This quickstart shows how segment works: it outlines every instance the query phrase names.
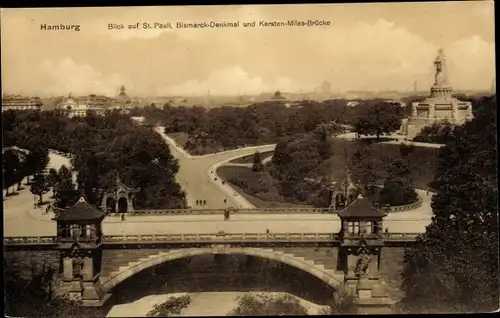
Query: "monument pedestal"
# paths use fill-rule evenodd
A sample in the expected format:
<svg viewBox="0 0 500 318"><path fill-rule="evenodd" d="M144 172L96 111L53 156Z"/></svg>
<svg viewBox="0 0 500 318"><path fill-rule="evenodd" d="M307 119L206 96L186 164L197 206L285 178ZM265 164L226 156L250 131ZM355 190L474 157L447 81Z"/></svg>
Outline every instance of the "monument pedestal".
<svg viewBox="0 0 500 318"><path fill-rule="evenodd" d="M389 314L393 312L392 308L395 302L390 299L385 291L384 285L382 285L379 279L371 279L367 277L361 277L356 288L358 297L357 299L358 309L358 313L363 314Z"/></svg>

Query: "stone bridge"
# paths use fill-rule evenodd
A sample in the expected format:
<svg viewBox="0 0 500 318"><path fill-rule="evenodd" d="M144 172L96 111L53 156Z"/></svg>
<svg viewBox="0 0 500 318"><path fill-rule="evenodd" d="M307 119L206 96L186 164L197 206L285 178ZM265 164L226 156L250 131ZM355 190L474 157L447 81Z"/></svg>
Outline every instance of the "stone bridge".
<svg viewBox="0 0 500 318"><path fill-rule="evenodd" d="M222 254L242 255L275 261L301 270L319 279L332 288L337 293L344 293L348 267L340 252L341 240L338 234L322 233L220 233L192 234L111 235L102 237L102 253L95 273L87 273L91 276L95 274L98 280L99 292L107 296L101 299L100 306L104 303L115 287L119 289L119 284L137 273L152 267L175 260L209 254L213 255ZM33 263L40 265L47 261L54 268L60 268L55 278L56 284L60 284L65 278L67 270L62 267L64 255L57 249L62 240L56 236L47 236L43 237L4 237L4 258L12 260L29 275ZM383 283L391 280L390 274L402 259L403 248L413 243L419 233L391 233L384 235L384 248L381 260L370 272L370 279L382 278ZM376 293L371 297L377 297Z"/></svg>
<svg viewBox="0 0 500 318"><path fill-rule="evenodd" d="M45 223L57 226L57 236L13 236L4 238L4 256L14 266L18 266L26 276L32 275L33 265L40 267L48 263L55 271L53 281L56 294L66 294L88 306L102 306L111 296L113 289L119 288L121 283L138 273L158 265L182 259L192 259L204 255L239 255L266 260L298 269L321 281L332 290L332 298L345 293L356 296L359 312L369 312L380 309L387 310L399 296L398 285L405 247L414 244L419 233L397 233L384 231L383 220L388 213L372 206L370 202L360 196L344 209L336 212L340 227L334 228L335 223L328 223L327 230L312 230L314 226L302 226L305 220L301 216L320 220L322 225L333 217L317 215L334 212L327 209L293 209L299 213L294 216L291 209L280 209L258 210L259 217L266 220L266 213L283 215L287 221L293 220L294 226L282 224L277 233L266 230L262 232L247 231L256 211L246 211L242 214L235 213L234 219L251 217L250 219L231 222L218 221L231 226L224 230L208 233L191 232L175 233L174 229L190 223L176 223L175 219L187 213L208 215L195 217L193 222L202 229L209 231L209 222L199 222L203 218L212 218L226 210L162 210L159 214L168 214L157 218L169 219L170 231L161 225L156 231L152 223L140 220L152 218L156 211L132 214L138 222L122 220L116 224L105 222L106 214L89 204L82 196L74 206L58 212L53 220ZM247 232L233 232L234 227ZM103 228L107 232L115 235L104 235Z"/></svg>

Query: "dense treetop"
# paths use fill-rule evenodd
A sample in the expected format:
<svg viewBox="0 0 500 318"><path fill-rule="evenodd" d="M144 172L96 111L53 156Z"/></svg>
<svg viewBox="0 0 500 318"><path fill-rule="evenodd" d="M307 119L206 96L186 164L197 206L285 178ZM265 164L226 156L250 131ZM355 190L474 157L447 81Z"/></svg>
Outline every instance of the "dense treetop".
<svg viewBox="0 0 500 318"><path fill-rule="evenodd" d="M498 253L498 205L497 152L496 96L477 101L476 118L464 125L455 128L452 135L444 148L440 151L438 159L438 171L432 186L438 190L432 201L434 216L424 235L419 238L415 247L408 251L405 260L403 287L406 295L402 302L404 310L414 312L469 312L497 310L499 306Z"/></svg>
<svg viewBox="0 0 500 318"><path fill-rule="evenodd" d="M46 150L52 149L74 154L75 158L72 161L73 168L78 172L78 185L84 188L89 201L94 204L98 204L103 190L109 188L116 179L116 171L126 186L142 189L136 197L135 204L137 208L185 208L185 194L174 179L179 167L177 160L173 158L168 148L159 135L147 127L135 125L129 117L116 112L110 112L101 117L91 113L84 118L68 118L62 111L28 112L17 113L8 111L4 113L4 146L16 145L21 148Z"/></svg>

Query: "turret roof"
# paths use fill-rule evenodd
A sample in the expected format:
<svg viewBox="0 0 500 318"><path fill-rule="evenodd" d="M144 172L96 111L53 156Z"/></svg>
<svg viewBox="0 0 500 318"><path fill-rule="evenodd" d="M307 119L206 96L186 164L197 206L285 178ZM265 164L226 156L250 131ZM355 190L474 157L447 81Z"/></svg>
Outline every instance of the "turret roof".
<svg viewBox="0 0 500 318"><path fill-rule="evenodd" d="M365 198L360 194L357 199L344 209L338 212L339 217L343 218L347 217L348 218L358 218L369 217L367 218L374 217L381 218L385 216L385 213L374 207L373 206L370 201Z"/></svg>
<svg viewBox="0 0 500 318"><path fill-rule="evenodd" d="M104 218L105 214L88 203L82 195L77 203L71 207L68 208L60 212L58 216L53 219L60 221L84 221L101 220Z"/></svg>

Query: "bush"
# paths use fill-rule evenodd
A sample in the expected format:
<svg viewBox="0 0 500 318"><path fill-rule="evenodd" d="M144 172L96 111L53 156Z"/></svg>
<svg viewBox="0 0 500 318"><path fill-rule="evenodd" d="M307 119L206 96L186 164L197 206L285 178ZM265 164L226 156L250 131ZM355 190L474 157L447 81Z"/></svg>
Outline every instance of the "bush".
<svg viewBox="0 0 500 318"><path fill-rule="evenodd" d="M147 317L163 317L167 316L180 315L182 310L187 307L191 303L191 299L189 295L178 297L171 297L165 302L159 305L154 305L153 309L147 313Z"/></svg>
<svg viewBox="0 0 500 318"><path fill-rule="evenodd" d="M271 316L294 315L307 315L307 309L300 304L298 299L290 295L269 296L260 294L254 295L246 294L239 299L238 307L227 314L229 316Z"/></svg>

